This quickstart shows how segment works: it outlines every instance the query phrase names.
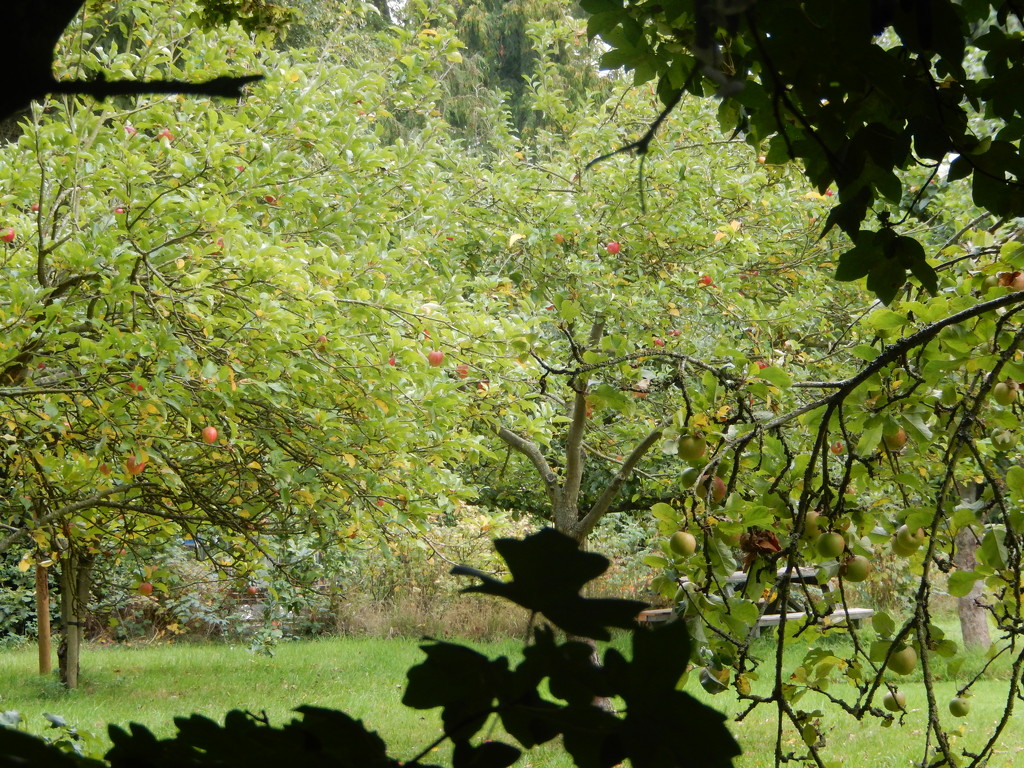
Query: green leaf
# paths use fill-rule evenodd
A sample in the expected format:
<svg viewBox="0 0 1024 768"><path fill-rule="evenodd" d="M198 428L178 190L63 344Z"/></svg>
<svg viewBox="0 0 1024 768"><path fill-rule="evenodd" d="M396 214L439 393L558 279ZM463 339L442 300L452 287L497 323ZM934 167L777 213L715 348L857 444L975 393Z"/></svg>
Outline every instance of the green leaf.
<svg viewBox="0 0 1024 768"><path fill-rule="evenodd" d="M1015 464L1007 470L1005 478L1008 490L1019 500L1024 500L1024 467Z"/></svg>
<svg viewBox="0 0 1024 768"><path fill-rule="evenodd" d="M970 593L973 588L976 581L982 577L971 571L956 571L950 575L948 582L948 591L951 596L958 597L963 597Z"/></svg>
<svg viewBox="0 0 1024 768"><path fill-rule="evenodd" d="M585 584L601 575L608 567L609 561L601 555L582 551L572 539L548 527L522 540L503 538L495 541L494 546L505 560L513 579L509 582L502 582L478 570L464 566L456 566L451 573L472 576L481 579L481 584L465 588L463 592L478 592L502 597L518 604L530 611L540 613L557 626L569 633L604 641L610 638L608 627L633 628L637 615L647 604L639 601L581 597L579 591Z"/></svg>
<svg viewBox="0 0 1024 768"><path fill-rule="evenodd" d="M879 309L869 315L865 320L866 326L880 330L891 330L903 327L909 322L905 315L886 309ZM877 357L877 351L875 351L875 357Z"/></svg>
<svg viewBox="0 0 1024 768"><path fill-rule="evenodd" d="M792 378L783 370L775 366L770 366L758 371L758 376L768 381L780 389L788 389L792 384Z"/></svg>
<svg viewBox="0 0 1024 768"><path fill-rule="evenodd" d="M872 619L872 626L876 633L883 637L892 637L895 633L896 629L896 625L893 619L887 612L880 611L875 613Z"/></svg>

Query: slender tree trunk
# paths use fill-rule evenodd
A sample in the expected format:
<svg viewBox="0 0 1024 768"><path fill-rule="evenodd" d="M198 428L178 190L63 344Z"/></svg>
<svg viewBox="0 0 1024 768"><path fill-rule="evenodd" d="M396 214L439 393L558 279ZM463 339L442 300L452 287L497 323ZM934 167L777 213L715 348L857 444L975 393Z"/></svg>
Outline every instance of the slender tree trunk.
<svg viewBox="0 0 1024 768"><path fill-rule="evenodd" d="M62 683L69 689L78 688L81 646L84 634L84 626L91 583L92 558L80 554L72 549L65 553L61 570L61 597L63 638L58 651L60 678Z"/></svg>
<svg viewBox="0 0 1024 768"><path fill-rule="evenodd" d="M40 675L48 675L51 671L51 626L49 589L47 568L37 563L35 567L35 596L37 620L37 637L39 672Z"/></svg>
<svg viewBox="0 0 1024 768"><path fill-rule="evenodd" d="M983 581L975 581L974 587L969 594L958 598L957 605L961 628L964 647L988 648L991 643L988 621L988 613L983 606ZM970 528L965 528L957 533L955 540L956 549L954 563L960 571L973 571L977 565L976 552L979 545L976 532Z"/></svg>

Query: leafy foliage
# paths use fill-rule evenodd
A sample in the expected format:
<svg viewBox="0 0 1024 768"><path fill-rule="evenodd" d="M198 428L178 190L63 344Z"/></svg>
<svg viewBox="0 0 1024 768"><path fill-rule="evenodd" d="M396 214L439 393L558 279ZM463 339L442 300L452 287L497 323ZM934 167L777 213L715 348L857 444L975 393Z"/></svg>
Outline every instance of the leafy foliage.
<svg viewBox="0 0 1024 768"><path fill-rule="evenodd" d="M937 278L912 233L897 235L896 228L915 223L905 215L896 220L906 189L899 172L918 167L927 169L928 180L969 181L974 204L999 217L1024 216L1024 160L1019 143L1024 130L1024 102L1021 97L1021 9L1016 3L942 0L910 4L893 1L854 3L772 1L753 3L715 4L691 2L660 4L613 0L584 0L590 36L600 36L611 48L602 58L603 67L632 69L637 84L656 78L662 102L670 112L686 94L722 96L719 117L723 128L743 133L755 147L767 143L767 163L800 160L808 179L822 192L835 182L840 197L825 223L825 231L837 226L855 240L836 277L847 281L868 275L868 288L886 303L892 302L909 272L932 292ZM881 225L877 231L861 231L870 215ZM645 153L650 133L632 147ZM920 201L928 184L920 186L914 198Z"/></svg>

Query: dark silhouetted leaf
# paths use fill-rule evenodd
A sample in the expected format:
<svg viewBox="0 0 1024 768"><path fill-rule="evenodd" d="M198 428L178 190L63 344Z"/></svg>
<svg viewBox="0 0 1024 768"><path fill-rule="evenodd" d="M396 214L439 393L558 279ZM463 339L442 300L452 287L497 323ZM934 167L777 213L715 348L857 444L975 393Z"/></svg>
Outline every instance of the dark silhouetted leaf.
<svg viewBox="0 0 1024 768"><path fill-rule="evenodd" d="M543 615L554 624L569 633L601 640L609 639L608 627L630 628L634 626L637 614L647 605L643 602L617 599L592 599L580 597L579 590L589 581L601 575L608 567L608 560L599 554L581 551L573 539L549 528L520 540L501 539L495 540L495 547L507 563L513 578L510 582L499 581L474 569L458 566L451 573L476 576L482 584L465 588L464 592L478 592L502 597Z"/></svg>

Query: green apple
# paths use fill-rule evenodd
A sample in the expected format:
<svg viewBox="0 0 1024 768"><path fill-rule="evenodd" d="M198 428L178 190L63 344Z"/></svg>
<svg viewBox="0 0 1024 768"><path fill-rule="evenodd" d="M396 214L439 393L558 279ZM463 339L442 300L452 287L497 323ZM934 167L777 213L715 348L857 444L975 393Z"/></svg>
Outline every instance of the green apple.
<svg viewBox="0 0 1024 768"><path fill-rule="evenodd" d="M1008 379L998 383L993 387L992 392L993 399L999 404L1005 406L1011 405L1017 398L1019 386L1015 381Z"/></svg>
<svg viewBox="0 0 1024 768"><path fill-rule="evenodd" d="M900 541L896 536L891 541L891 548L894 554L901 557L909 557L917 551L918 547L914 546L906 546L900 542Z"/></svg>
<svg viewBox="0 0 1024 768"><path fill-rule="evenodd" d="M686 435L679 438L677 452L679 457L688 461L696 461L705 456L707 446L705 438L694 435Z"/></svg>
<svg viewBox="0 0 1024 768"><path fill-rule="evenodd" d="M810 509L806 514L805 519L805 524L803 532L803 538L809 540L814 540L818 538L820 534L820 530L818 525L818 521L820 516L819 512Z"/></svg>
<svg viewBox="0 0 1024 768"><path fill-rule="evenodd" d="M1009 430L995 430L991 436L991 444L996 450L1005 452L1013 450L1016 444L1016 437L1013 431Z"/></svg>
<svg viewBox="0 0 1024 768"><path fill-rule="evenodd" d="M919 528L913 531L906 525L902 525L896 532L896 539L904 549L917 550L925 541L926 535L923 529Z"/></svg>
<svg viewBox="0 0 1024 768"><path fill-rule="evenodd" d="M843 562L840 568L840 575L846 580L850 582L862 582L866 580L872 569L871 564L867 557L856 555Z"/></svg>
<svg viewBox="0 0 1024 768"><path fill-rule="evenodd" d="M835 532L827 532L821 534L817 539L815 543L816 550L821 557L829 559L836 558L845 550L845 540L842 534Z"/></svg>
<svg viewBox="0 0 1024 768"><path fill-rule="evenodd" d="M682 557L689 557L695 553L697 546L697 541L693 534L686 531L677 531L670 537L669 546L673 553Z"/></svg>
<svg viewBox="0 0 1024 768"><path fill-rule="evenodd" d="M905 711L906 701L905 695L900 691L896 690L895 692L889 691L883 697L882 704L885 709L892 712Z"/></svg>
<svg viewBox="0 0 1024 768"><path fill-rule="evenodd" d="M970 702L965 698L957 696L951 699L948 705L950 713L955 717L966 717L970 711Z"/></svg>
<svg viewBox="0 0 1024 768"><path fill-rule="evenodd" d="M906 645L891 654L888 659L887 663L887 667L894 672L900 675L907 675L915 670L917 663L917 654L913 646Z"/></svg>

